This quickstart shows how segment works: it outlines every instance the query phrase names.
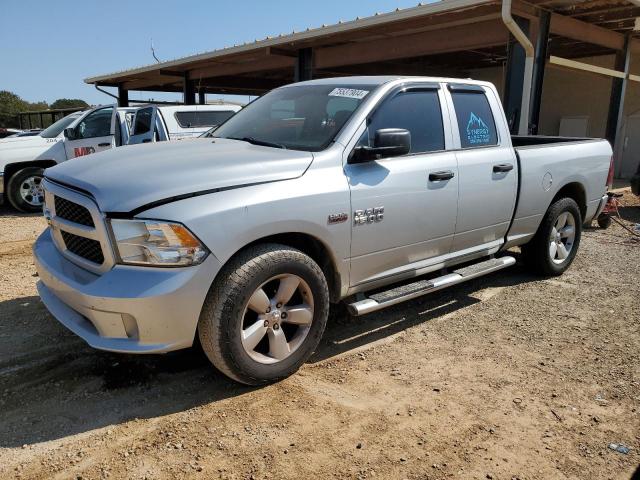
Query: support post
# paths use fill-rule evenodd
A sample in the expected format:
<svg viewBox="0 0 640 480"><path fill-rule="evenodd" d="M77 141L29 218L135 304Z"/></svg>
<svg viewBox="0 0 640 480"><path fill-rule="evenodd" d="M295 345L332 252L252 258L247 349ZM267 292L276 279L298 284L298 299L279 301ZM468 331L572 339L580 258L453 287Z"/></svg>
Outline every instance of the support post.
<svg viewBox="0 0 640 480"><path fill-rule="evenodd" d="M128 90L126 90L122 85L118 85L118 106L121 107L128 107L129 105L129 101Z"/></svg>
<svg viewBox="0 0 640 480"><path fill-rule="evenodd" d="M311 47L298 50L298 54L295 65L294 76L294 81L297 82L308 80L311 80L313 76L313 51Z"/></svg>
<svg viewBox="0 0 640 480"><path fill-rule="evenodd" d="M624 104L630 68L631 52L631 40L629 35L626 35L623 50L616 52L615 70L624 71L625 74L624 78L613 77L605 137L612 146L614 154L614 172L616 176L620 175L622 155L622 139L620 134L623 123L624 113Z"/></svg>
<svg viewBox="0 0 640 480"><path fill-rule="evenodd" d="M545 10L541 12L539 20L539 25L537 41L535 49L535 56L533 74L533 80L530 111L530 120L531 132L534 136L539 134L539 128L541 104L543 91L543 86L547 56L550 28L551 13Z"/></svg>
<svg viewBox="0 0 640 480"><path fill-rule="evenodd" d="M198 93L198 103L201 105L205 105L206 103L206 95L204 91L202 90L201 89Z"/></svg>
<svg viewBox="0 0 640 480"><path fill-rule="evenodd" d="M195 90L194 85L189 76L188 72L185 72L183 82L183 103L186 105L196 105Z"/></svg>
<svg viewBox="0 0 640 480"><path fill-rule="evenodd" d="M524 134L528 133L519 131L523 91L525 63L526 54L524 48L511 35L507 55L507 64L503 105L511 133L516 134ZM517 16L515 20L518 25L525 34L529 35L529 20Z"/></svg>

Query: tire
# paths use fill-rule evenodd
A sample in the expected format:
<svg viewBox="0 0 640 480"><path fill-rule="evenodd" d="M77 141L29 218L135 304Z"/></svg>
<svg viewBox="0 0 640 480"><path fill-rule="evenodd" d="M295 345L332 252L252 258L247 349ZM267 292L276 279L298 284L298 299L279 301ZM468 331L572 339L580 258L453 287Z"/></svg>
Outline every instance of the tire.
<svg viewBox="0 0 640 480"><path fill-rule="evenodd" d="M610 215L606 214L600 214L597 219L598 226L603 229L605 229L609 228L612 222Z"/></svg>
<svg viewBox="0 0 640 480"><path fill-rule="evenodd" d="M44 200L44 194L41 189L40 185L43 178L44 169L37 167L28 167L14 173L9 180L7 186L7 196L9 201L13 207L20 211L30 213L41 212Z"/></svg>
<svg viewBox="0 0 640 480"><path fill-rule="evenodd" d="M248 248L235 256L223 268L209 290L198 322L198 334L204 352L215 367L233 380L248 385L263 385L283 379L296 372L317 347L326 326L329 310L329 292L325 277L321 269L309 256L294 248L277 244L263 244ZM281 304L277 299L289 296L288 300ZM297 285L291 296L286 292L291 291L297 281ZM282 334L285 338L286 348L282 345Z"/></svg>
<svg viewBox="0 0 640 480"><path fill-rule="evenodd" d="M572 198L562 198L551 205L547 211L538 230L532 240L522 247L523 260L534 273L544 276L559 276L567 270L573 261L578 250L581 238L582 226L581 214L578 205ZM560 217L566 215L567 221L560 230L560 237L556 236L555 232L557 226L562 224ZM573 237L565 231L566 226L573 226ZM558 242L563 243L561 248ZM552 243L556 245L554 250Z"/></svg>

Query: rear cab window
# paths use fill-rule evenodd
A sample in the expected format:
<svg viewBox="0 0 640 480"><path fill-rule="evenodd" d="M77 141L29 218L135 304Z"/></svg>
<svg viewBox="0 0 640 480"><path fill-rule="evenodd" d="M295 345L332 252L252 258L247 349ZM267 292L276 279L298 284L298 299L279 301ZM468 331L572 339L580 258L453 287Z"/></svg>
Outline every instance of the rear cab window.
<svg viewBox="0 0 640 480"><path fill-rule="evenodd" d="M494 146L498 144L498 137L495 122L492 111L485 92L481 87L474 88L470 87L469 88L454 86L450 86L451 93L458 125L461 147L464 149L490 146Z"/></svg>

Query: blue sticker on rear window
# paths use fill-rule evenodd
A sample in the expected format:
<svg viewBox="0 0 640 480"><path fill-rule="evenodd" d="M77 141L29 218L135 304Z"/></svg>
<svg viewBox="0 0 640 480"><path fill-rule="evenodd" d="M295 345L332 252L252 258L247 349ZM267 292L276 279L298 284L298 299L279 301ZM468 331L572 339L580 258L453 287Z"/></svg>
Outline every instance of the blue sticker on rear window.
<svg viewBox="0 0 640 480"><path fill-rule="evenodd" d="M481 118L472 111L466 128L467 139L470 145L477 145L488 144L490 141L490 133L489 128Z"/></svg>

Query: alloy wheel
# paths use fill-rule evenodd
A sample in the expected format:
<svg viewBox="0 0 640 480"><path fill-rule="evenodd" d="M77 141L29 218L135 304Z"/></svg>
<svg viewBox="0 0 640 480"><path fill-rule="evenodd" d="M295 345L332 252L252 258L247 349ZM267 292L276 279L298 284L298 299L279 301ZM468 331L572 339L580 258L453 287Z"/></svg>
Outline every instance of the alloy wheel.
<svg viewBox="0 0 640 480"><path fill-rule="evenodd" d="M249 299L243 313L242 338L242 344L246 353L257 362L265 364L271 364L279 362L287 358L298 349L308 335L314 317L314 303L311 290L306 282L298 276L293 274L282 274L271 278L258 287Z"/></svg>
<svg viewBox="0 0 640 480"><path fill-rule="evenodd" d="M42 177L38 176L29 176L21 184L19 189L20 195L23 201L32 206L39 206L43 204L44 200L44 192L42 186Z"/></svg>
<svg viewBox="0 0 640 480"><path fill-rule="evenodd" d="M549 239L549 254L552 261L556 264L561 264L566 261L569 256L574 245L576 234L576 221L572 213L565 211L559 215L552 229Z"/></svg>

